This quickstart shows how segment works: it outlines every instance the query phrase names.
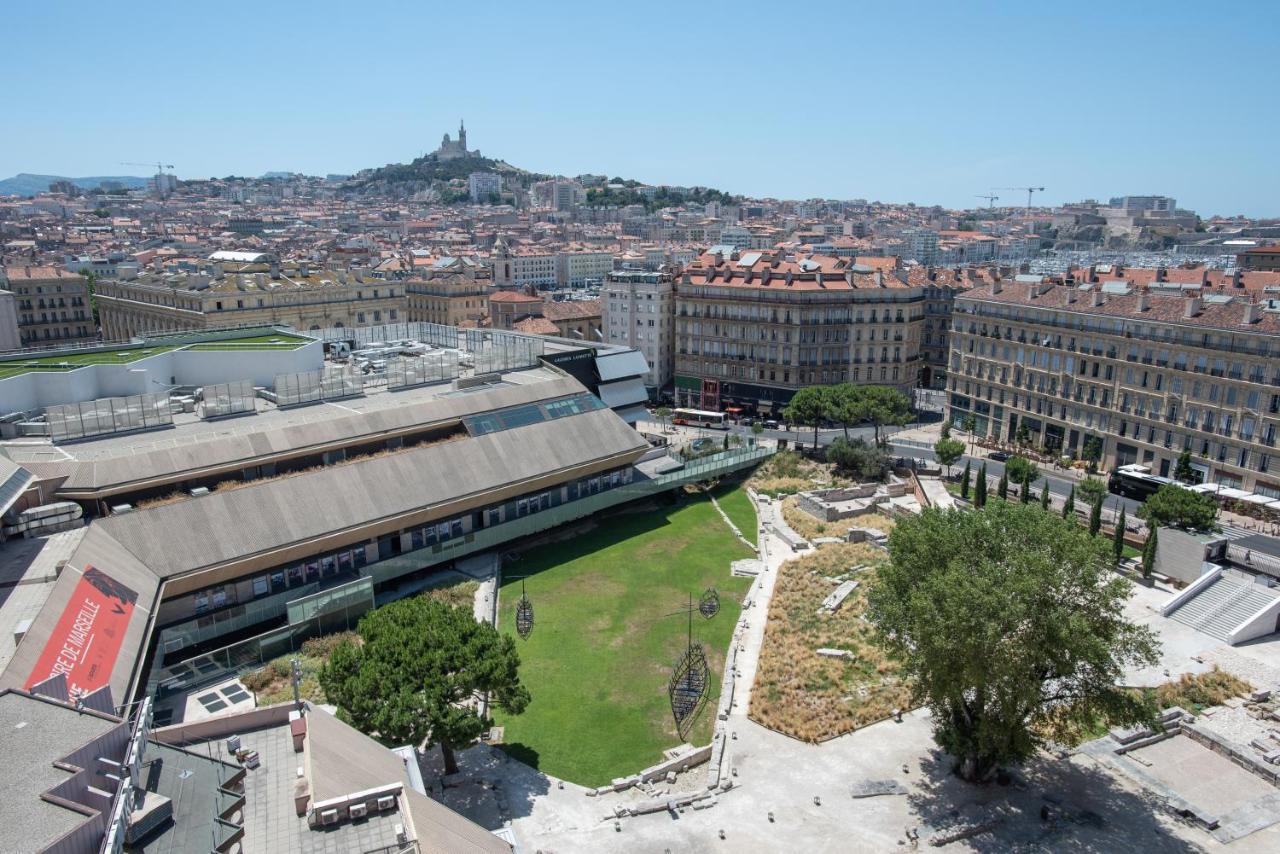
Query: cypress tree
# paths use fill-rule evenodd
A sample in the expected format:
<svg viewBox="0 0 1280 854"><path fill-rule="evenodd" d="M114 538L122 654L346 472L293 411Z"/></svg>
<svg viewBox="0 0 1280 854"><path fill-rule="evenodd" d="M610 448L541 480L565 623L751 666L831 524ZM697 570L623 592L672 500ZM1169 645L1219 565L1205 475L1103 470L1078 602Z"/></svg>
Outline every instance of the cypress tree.
<svg viewBox="0 0 1280 854"><path fill-rule="evenodd" d="M1042 510L1050 510L1050 496L1049 483L1046 477L1044 481L1040 498Z"/></svg>
<svg viewBox="0 0 1280 854"><path fill-rule="evenodd" d="M1026 504L1030 502L1031 484L1031 480L1029 472L1025 472L1020 485L1020 502Z"/></svg>
<svg viewBox="0 0 1280 854"><path fill-rule="evenodd" d="M1126 524L1126 511L1122 506L1115 528L1113 540L1113 554L1115 563L1119 565L1123 557L1125 528Z"/></svg>
<svg viewBox="0 0 1280 854"><path fill-rule="evenodd" d="M1073 518L1075 506L1075 488L1073 484L1069 489L1069 494L1064 503L1062 514L1064 519Z"/></svg>
<svg viewBox="0 0 1280 854"><path fill-rule="evenodd" d="M1142 557L1142 574L1143 578L1149 578L1153 570L1158 544L1158 528L1154 525L1150 527L1148 536L1143 548Z"/></svg>
<svg viewBox="0 0 1280 854"><path fill-rule="evenodd" d="M1007 500L1008 482L1007 472L1002 472L1001 476L998 482L997 491L997 497L1003 500Z"/></svg>
<svg viewBox="0 0 1280 854"><path fill-rule="evenodd" d="M969 500L971 484L971 462L967 462L963 473L961 483L961 499Z"/></svg>
<svg viewBox="0 0 1280 854"><path fill-rule="evenodd" d="M1090 536L1096 536L1100 530L1101 526L1102 499L1100 498L1092 504L1088 528Z"/></svg>
<svg viewBox="0 0 1280 854"><path fill-rule="evenodd" d="M976 507L981 508L985 506L987 499L987 492L988 488L987 479L987 466L985 462L981 465L975 485L974 494L974 503Z"/></svg>

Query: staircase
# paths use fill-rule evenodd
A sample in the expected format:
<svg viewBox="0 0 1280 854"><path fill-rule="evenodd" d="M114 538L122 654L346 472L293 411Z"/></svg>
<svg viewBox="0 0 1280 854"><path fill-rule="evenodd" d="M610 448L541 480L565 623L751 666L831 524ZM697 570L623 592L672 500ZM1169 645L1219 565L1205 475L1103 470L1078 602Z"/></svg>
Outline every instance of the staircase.
<svg viewBox="0 0 1280 854"><path fill-rule="evenodd" d="M1230 632L1265 606L1280 596L1280 592L1252 583L1223 575L1171 614L1171 619L1196 629L1220 640L1226 640Z"/></svg>

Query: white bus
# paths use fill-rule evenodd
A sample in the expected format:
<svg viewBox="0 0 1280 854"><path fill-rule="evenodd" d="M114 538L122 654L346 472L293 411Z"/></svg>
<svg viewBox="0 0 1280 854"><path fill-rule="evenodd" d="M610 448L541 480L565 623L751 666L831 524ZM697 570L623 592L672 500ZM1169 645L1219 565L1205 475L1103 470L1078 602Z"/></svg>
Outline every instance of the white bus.
<svg viewBox="0 0 1280 854"><path fill-rule="evenodd" d="M695 409L677 408L672 412L672 423L679 425L684 425L717 429L727 429L728 425L725 413L705 411Z"/></svg>

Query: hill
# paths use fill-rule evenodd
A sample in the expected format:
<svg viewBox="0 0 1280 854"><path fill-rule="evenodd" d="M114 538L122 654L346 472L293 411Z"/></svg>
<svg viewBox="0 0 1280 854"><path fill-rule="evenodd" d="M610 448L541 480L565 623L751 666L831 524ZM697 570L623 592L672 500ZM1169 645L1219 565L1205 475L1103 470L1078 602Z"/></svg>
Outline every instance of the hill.
<svg viewBox="0 0 1280 854"><path fill-rule="evenodd" d="M146 187L150 179L136 176L95 176L75 178L69 178L62 176L21 173L10 178L0 180L0 195L8 195L29 196L48 191L49 184L56 181L70 181L77 186L87 190L96 188L104 181L118 182L129 189L140 189Z"/></svg>
<svg viewBox="0 0 1280 854"><path fill-rule="evenodd" d="M428 188L435 184L459 179L464 180L473 172L495 172L503 175L508 181L526 185L530 182L550 177L529 172L499 160L483 157L471 157L440 161L433 153L418 158L407 164L392 164L374 169L364 170L343 183L343 188L365 194L408 195Z"/></svg>

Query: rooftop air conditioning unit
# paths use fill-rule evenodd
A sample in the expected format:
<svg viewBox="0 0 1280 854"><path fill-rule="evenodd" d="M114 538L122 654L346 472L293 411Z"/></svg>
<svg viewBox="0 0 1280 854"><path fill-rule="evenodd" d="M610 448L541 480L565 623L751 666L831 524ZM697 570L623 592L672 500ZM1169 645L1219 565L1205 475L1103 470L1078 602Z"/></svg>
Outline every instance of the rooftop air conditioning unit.
<svg viewBox="0 0 1280 854"><path fill-rule="evenodd" d="M403 824L397 823L394 828L397 843L402 845L408 842L406 831Z"/></svg>
<svg viewBox="0 0 1280 854"><path fill-rule="evenodd" d="M381 811L389 810L394 808L396 803L396 798L392 795L385 796L382 796L377 799L377 808Z"/></svg>
<svg viewBox="0 0 1280 854"><path fill-rule="evenodd" d="M352 819L357 819L366 816L367 812L367 805L363 802L349 805L349 817Z"/></svg>
<svg viewBox="0 0 1280 854"><path fill-rule="evenodd" d="M338 813L336 809L327 809L320 812L320 821L322 825L335 825L338 821Z"/></svg>

